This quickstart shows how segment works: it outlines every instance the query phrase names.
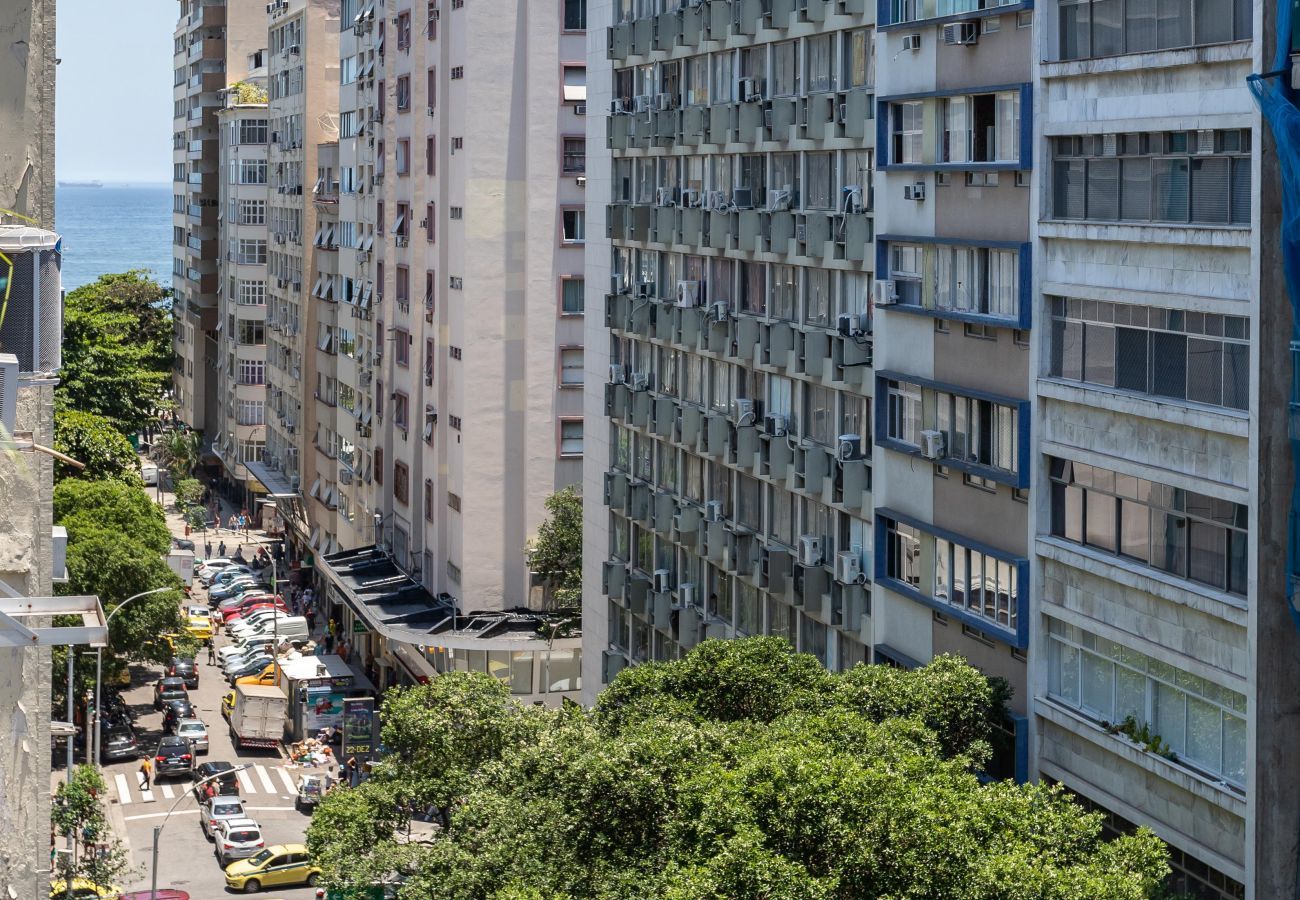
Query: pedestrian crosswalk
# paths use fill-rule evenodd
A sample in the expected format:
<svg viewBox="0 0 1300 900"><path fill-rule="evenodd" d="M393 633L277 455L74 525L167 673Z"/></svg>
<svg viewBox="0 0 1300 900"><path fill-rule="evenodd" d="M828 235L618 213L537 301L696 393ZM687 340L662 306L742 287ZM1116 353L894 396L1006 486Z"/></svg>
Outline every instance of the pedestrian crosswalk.
<svg viewBox="0 0 1300 900"><path fill-rule="evenodd" d="M241 796L263 796L292 797L297 793L297 770L282 766L266 766L256 764L236 773ZM160 800L173 801L191 790L191 782L187 780L155 780L150 790L144 790L138 773L116 773L111 780L118 803L123 806L135 803L150 803Z"/></svg>

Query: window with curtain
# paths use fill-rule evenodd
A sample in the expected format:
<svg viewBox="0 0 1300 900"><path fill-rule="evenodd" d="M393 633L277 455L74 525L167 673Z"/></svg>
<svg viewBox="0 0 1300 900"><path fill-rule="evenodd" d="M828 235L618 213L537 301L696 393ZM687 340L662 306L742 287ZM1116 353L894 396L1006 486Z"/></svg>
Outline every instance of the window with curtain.
<svg viewBox="0 0 1300 900"><path fill-rule="evenodd" d="M585 304L585 282L583 278L577 277L566 277L561 282L561 312L565 315L583 315Z"/></svg>
<svg viewBox="0 0 1300 900"><path fill-rule="evenodd" d="M812 209L834 209L836 205L834 186L835 173L834 154L826 152L805 153L805 163L807 171L806 192L804 207Z"/></svg>
<svg viewBox="0 0 1300 900"><path fill-rule="evenodd" d="M808 38L805 42L805 48L807 75L807 93L820 93L836 90L834 63L834 43L836 34L823 34Z"/></svg>
<svg viewBox="0 0 1300 900"><path fill-rule="evenodd" d="M1248 40L1252 37L1253 4L1248 0L1081 0L1067 0L1059 5L1057 59L1066 60L1113 56Z"/></svg>
<svg viewBox="0 0 1300 900"><path fill-rule="evenodd" d="M776 97L794 96L800 92L799 78L797 62L798 56L797 51L798 41L791 40L772 45L771 55L772 63L772 87L771 96Z"/></svg>

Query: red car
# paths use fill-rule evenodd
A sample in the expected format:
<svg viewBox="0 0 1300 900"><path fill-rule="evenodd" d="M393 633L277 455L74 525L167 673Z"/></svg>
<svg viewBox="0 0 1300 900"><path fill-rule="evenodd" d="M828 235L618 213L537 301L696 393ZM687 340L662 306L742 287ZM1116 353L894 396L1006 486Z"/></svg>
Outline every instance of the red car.
<svg viewBox="0 0 1300 900"><path fill-rule="evenodd" d="M239 605L226 610L222 614L224 623L229 624L242 618L255 610L273 606L287 612L287 608L282 599L278 600L268 595L263 596L247 598L244 602Z"/></svg>
<svg viewBox="0 0 1300 900"><path fill-rule="evenodd" d="M265 601L254 605L239 611L224 621L227 626L232 625L248 617L253 613L268 609L273 608L283 613L289 612L283 602L274 603L271 601Z"/></svg>

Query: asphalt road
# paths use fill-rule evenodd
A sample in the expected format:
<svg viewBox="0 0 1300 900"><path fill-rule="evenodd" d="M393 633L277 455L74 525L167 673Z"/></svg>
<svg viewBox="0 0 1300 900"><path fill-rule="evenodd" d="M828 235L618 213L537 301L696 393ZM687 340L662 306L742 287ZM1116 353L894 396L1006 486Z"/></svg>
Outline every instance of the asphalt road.
<svg viewBox="0 0 1300 900"><path fill-rule="evenodd" d="M149 889L153 828L166 821L159 840L158 886L186 890L194 900L228 896L221 868L199 824L198 809L188 778L162 778L147 795L141 789L138 771L139 760L107 764L104 769L113 816L120 836L128 846L139 877L121 886L127 890ZM221 698L229 688L218 667L206 665L206 652L199 655L200 685L189 693L198 715L209 727L210 751L198 757L198 762L223 761L254 766L239 775L242 796L251 816L260 823L267 845L304 842L310 814L294 810L294 790L301 770L289 767L287 759L272 751L234 751L227 723L220 711ZM152 754L161 735L162 714L152 708L153 683L159 676L158 668L132 667L132 686L122 693L137 714L136 725L143 749ZM268 888L262 896L274 898L314 898L314 888ZM194 603L206 602L206 595L196 582ZM218 648L227 641L221 634L216 639Z"/></svg>

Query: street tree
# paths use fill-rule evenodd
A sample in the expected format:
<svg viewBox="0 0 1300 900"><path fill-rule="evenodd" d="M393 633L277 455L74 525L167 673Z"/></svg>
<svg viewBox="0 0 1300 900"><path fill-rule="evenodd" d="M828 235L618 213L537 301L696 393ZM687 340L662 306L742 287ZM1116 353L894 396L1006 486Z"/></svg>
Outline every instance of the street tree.
<svg viewBox="0 0 1300 900"><path fill-rule="evenodd" d="M187 477L174 482L173 492L178 509L184 510L201 503L206 489L198 479Z"/></svg>
<svg viewBox="0 0 1300 900"><path fill-rule="evenodd" d="M104 416L124 433L134 433L153 422L170 384L173 359L170 293L141 270L102 276L95 282L70 291L65 299L60 383L56 389L56 409L76 410Z"/></svg>
<svg viewBox="0 0 1300 900"><path fill-rule="evenodd" d="M199 464L201 448L201 441L199 433L185 429L175 429L164 434L157 444L165 467L173 485L186 480L194 480L193 475Z"/></svg>
<svg viewBox="0 0 1300 900"><path fill-rule="evenodd" d="M529 561L531 569L539 576L550 590L554 604L561 606L579 606L581 601L582 524L582 497L577 489L569 486L551 495L544 503L549 514L539 527L537 536L531 544Z"/></svg>
<svg viewBox="0 0 1300 900"><path fill-rule="evenodd" d="M60 460L55 461L55 477L59 480L70 477L92 480L106 479L139 484L139 462L135 451L126 437L105 417L77 410L61 409L55 414L54 449L85 465L80 470Z"/></svg>
<svg viewBox="0 0 1300 900"><path fill-rule="evenodd" d="M66 479L56 484L53 496L55 522L68 528L70 545L77 540L79 530L106 529L131 538L158 553L166 552L172 540L162 510L148 497L142 485L105 480L91 481L79 479Z"/></svg>
<svg viewBox="0 0 1300 900"><path fill-rule="evenodd" d="M525 708L488 674L451 673L427 685L388 693L382 709L384 756L366 787L328 794L307 833L329 884L352 889L400 873L399 897L492 898L804 898L816 899L957 897L979 900L1132 900L1153 897L1168 869L1163 845L1149 830L1106 842L1098 815L1088 813L1059 788L981 780L990 752L987 739L1006 692L960 660L945 657L912 672L829 672L776 637L730 642L706 641L680 661L640 666L620 673L592 710ZM410 811L431 802L441 810L440 827L418 839L407 838Z"/></svg>
<svg viewBox="0 0 1300 900"><path fill-rule="evenodd" d="M92 765L82 765L74 768L69 778L59 784L51 810L51 822L58 836L72 841L71 853L63 855L55 873L67 881L76 878L85 879L97 888L106 888L124 880L131 872L125 849L112 831L105 812L106 785L99 769Z"/></svg>

